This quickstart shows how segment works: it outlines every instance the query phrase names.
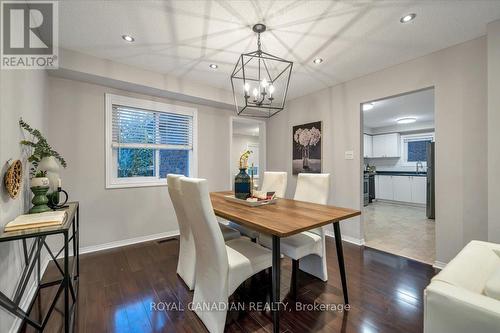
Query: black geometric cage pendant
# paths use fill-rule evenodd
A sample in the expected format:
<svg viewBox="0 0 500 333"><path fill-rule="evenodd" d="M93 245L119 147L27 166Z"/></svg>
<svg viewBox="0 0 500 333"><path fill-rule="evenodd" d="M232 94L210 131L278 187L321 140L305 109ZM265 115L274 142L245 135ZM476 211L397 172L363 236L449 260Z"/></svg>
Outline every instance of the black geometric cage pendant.
<svg viewBox="0 0 500 333"><path fill-rule="evenodd" d="M231 76L231 82L237 115L264 118L269 118L284 109L293 63L265 52L261 50L260 34L266 30L265 24L257 24L253 26L253 31L258 34L258 49L252 52L241 54Z"/></svg>

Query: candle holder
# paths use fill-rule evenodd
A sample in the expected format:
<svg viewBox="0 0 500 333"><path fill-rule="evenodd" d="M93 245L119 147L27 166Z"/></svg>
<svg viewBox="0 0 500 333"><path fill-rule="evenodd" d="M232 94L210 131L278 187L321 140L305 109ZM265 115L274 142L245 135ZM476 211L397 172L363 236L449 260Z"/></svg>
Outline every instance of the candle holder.
<svg viewBox="0 0 500 333"><path fill-rule="evenodd" d="M63 187L58 186L57 191L50 194L48 200L48 207L49 207L53 210L70 207L66 204L68 200L68 195L66 191L61 188ZM60 203L60 193L64 194L65 198L63 203Z"/></svg>
<svg viewBox="0 0 500 333"><path fill-rule="evenodd" d="M47 191L49 190L49 186L34 186L30 187L31 191L35 194L32 200L33 206L29 211L30 214L40 213L44 212L49 211L51 210L48 205L47 205L49 201L46 195Z"/></svg>

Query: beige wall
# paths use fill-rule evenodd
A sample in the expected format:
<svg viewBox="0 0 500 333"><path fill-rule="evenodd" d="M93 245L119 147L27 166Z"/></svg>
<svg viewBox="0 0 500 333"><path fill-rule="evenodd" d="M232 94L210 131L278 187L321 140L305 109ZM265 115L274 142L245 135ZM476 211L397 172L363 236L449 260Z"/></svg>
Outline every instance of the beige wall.
<svg viewBox="0 0 500 333"><path fill-rule="evenodd" d="M1 172L2 178L7 169L7 160L22 159L25 172L22 192L17 199L10 199L3 185L3 177L0 187L0 228L20 214L24 213L30 206L31 194L29 186L26 157L19 142L24 138L24 134L19 127L18 122L20 117L36 128L45 132L47 125L47 76L44 70L0 70L0 154ZM21 242L0 243L0 290L10 297L13 293L23 268L24 262L22 255ZM0 308L0 332L8 332L14 322L14 316Z"/></svg>
<svg viewBox="0 0 500 333"><path fill-rule="evenodd" d="M433 86L435 87L436 163L436 209L437 261L448 262L470 239L487 239L487 147L487 104L487 65L486 38L482 37L417 59L290 101L285 111L272 118L268 124L268 169L289 171L288 196L292 196L297 178L291 175L291 127L297 124L321 120L323 124L323 171L332 174L331 204L361 209L361 130L360 103ZM341 224L346 239L360 242L363 238L361 219L352 219ZM354 150L354 160L345 160L344 153L349 150Z"/></svg>
<svg viewBox="0 0 500 333"><path fill-rule="evenodd" d="M491 23L487 26L488 34L488 211L489 231L488 233L490 241L500 243L500 172L499 174L500 166L500 96L500 20Z"/></svg>
<svg viewBox="0 0 500 333"><path fill-rule="evenodd" d="M198 176L209 180L209 190L223 190L230 187L228 178L229 170L229 123L232 112L134 94L97 85L59 78L49 77L50 103L49 125L50 139L59 149L68 162L68 168L60 172L65 189L69 192L71 200L80 200L82 217L81 224L81 247L87 247L162 233L176 232L178 227L166 186L137 188L105 189L105 150L104 94L108 92L123 95L161 101L168 103L191 106L198 109Z"/></svg>

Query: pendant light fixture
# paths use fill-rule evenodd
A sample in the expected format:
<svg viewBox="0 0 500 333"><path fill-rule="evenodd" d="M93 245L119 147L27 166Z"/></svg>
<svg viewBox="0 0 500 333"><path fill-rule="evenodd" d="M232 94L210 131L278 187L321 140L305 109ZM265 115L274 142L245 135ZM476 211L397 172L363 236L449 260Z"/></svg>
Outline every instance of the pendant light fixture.
<svg viewBox="0 0 500 333"><path fill-rule="evenodd" d="M241 54L231 75L231 83L237 115L265 118L269 118L284 109L293 63L293 62L286 60L262 51L260 35L267 30L264 24L258 23L253 26L253 30L257 35L257 50L249 53L245 53Z"/></svg>

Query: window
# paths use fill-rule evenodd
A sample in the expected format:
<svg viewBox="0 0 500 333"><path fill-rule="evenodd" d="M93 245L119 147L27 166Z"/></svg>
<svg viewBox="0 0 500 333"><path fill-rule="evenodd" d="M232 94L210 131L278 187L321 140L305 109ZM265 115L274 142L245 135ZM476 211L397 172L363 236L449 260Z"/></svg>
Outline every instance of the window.
<svg viewBox="0 0 500 333"><path fill-rule="evenodd" d="M414 165L418 162L422 162L425 166L427 158L427 143L434 141L434 133L428 133L426 134L420 134L408 135L402 136L403 145L404 153L404 164L409 165Z"/></svg>
<svg viewBox="0 0 500 333"><path fill-rule="evenodd" d="M195 176L196 156L196 109L114 95L106 94L106 188L165 185L165 179L168 173L183 174L187 176Z"/></svg>

